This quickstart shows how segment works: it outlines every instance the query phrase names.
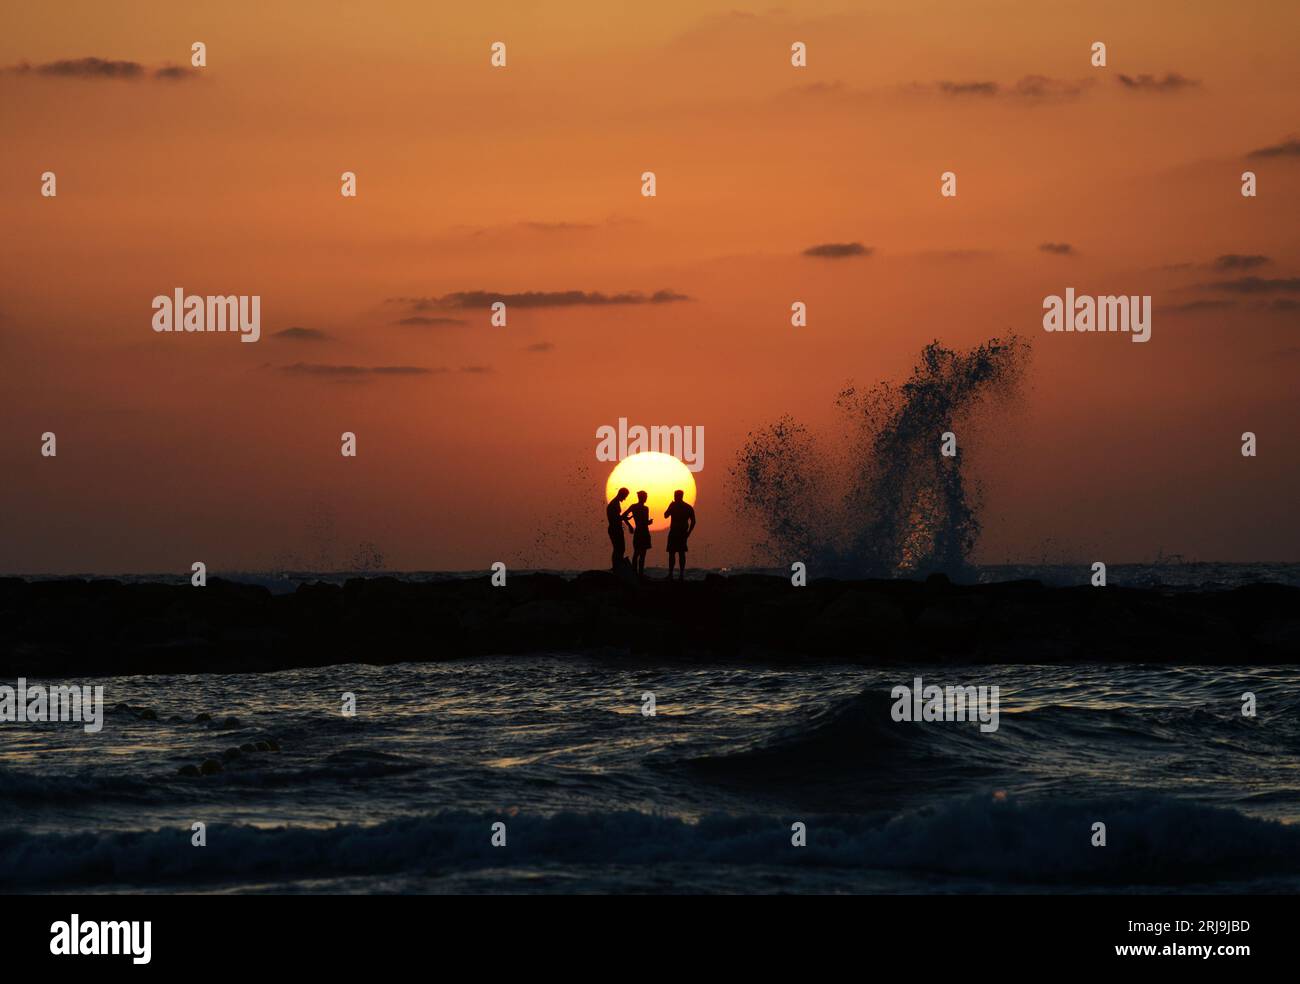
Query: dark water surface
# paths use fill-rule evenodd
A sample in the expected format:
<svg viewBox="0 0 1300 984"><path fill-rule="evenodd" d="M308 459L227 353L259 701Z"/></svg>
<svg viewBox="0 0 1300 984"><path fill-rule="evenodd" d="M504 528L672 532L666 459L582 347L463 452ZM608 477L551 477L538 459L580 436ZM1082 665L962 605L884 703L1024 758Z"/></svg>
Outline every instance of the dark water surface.
<svg viewBox="0 0 1300 984"><path fill-rule="evenodd" d="M646 665L555 653L435 664L353 665L255 675L102 678L107 709L103 732L87 735L79 724L4 724L0 760L0 887L5 890L378 891L1295 891L1300 883L1300 682L1300 669L1086 665L886 668ZM1000 687L1000 727L989 734L966 722L909 723L892 721L890 689L920 674L928 684ZM230 748L270 738L281 748L229 758L220 774L195 777L177 774ZM194 821L207 823L208 847L189 845ZM791 846L791 824L807 824L807 848ZM507 826L507 847L491 846L491 824ZM1090 845L1095 822L1107 823L1107 846ZM341 715L343 693L357 695L356 717ZM1245 692L1256 695L1257 717L1240 713ZM645 693L655 694L656 716L641 714Z"/></svg>

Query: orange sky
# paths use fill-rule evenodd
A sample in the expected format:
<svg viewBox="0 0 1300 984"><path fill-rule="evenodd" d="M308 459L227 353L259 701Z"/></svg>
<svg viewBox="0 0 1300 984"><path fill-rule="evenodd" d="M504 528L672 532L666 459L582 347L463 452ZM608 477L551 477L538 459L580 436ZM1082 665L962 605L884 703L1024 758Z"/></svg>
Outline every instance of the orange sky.
<svg viewBox="0 0 1300 984"><path fill-rule="evenodd" d="M728 515L728 469L746 434L786 412L825 427L840 385L901 378L930 339L961 348L1012 330L1030 338L1034 357L1023 402L964 448L986 491L979 561L1148 561L1161 550L1204 560L1300 560L1297 394L1300 152L1299 6L1293 3L804 3L784 9L729 3L312 3L68 2L7 13L0 45L0 571L36 573L258 568L279 564L347 566L361 542L375 543L392 569L603 565L607 554L600 495L609 466L595 461L595 428L616 423L703 425L708 436L692 562L712 566L750 561L750 537ZM150 299L174 289L262 295L262 341L152 332ZM1042 298L1071 286L1083 292L1153 295L1153 340L1044 334ZM391 300L477 291L687 294L675 303L510 308L507 328L490 327L486 309L432 311L464 325L398 325L421 312ZM140 63L137 79L50 75L41 65L91 57ZM179 81L152 78L156 67L188 64L191 42L207 43L208 66ZM805 248L849 241L872 248L867 257L810 259ZM410 366L442 372L339 375L341 367ZM1228 254L1265 257L1250 267L1215 269ZM808 328L789 326L791 301L809 304ZM342 171L357 172L359 197L339 196ZM1241 197L1239 174L1258 173L1259 197ZM958 174L958 197L939 197L942 171ZM339 456L343 430L358 434L358 458ZM293 325L325 333L324 340L274 336ZM1244 430L1259 434L1259 457L1239 455ZM507 43L508 67L489 67L489 45ZM39 456L43 431L58 434L58 458ZM808 68L790 66L791 42L808 44ZM658 197L640 196L642 171L657 172ZM57 173L58 198L39 195L44 170ZM1094 40L1108 44L1107 68L1089 65ZM1071 244L1068 256L1040 251L1044 242Z"/></svg>

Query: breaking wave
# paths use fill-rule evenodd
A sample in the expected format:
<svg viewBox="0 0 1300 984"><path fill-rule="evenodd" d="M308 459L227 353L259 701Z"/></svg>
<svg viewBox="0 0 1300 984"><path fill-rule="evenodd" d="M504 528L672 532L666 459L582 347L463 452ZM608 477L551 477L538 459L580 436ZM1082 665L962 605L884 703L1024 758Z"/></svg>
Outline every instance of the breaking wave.
<svg viewBox="0 0 1300 984"><path fill-rule="evenodd" d="M947 430L961 435L970 422L1014 398L1028 362L1029 344L1013 335L1006 339L992 339L966 352L957 352L933 342L923 349L910 377L900 385L883 382L864 390L850 385L839 393L835 402L845 419L849 435L837 453L788 415L749 436L731 473L740 486L738 500L767 536L758 549L775 557L809 559L820 573L841 576L886 576L967 572L967 559L980 533L978 491L963 470L963 445L959 440L953 457L940 455L940 438Z"/></svg>
<svg viewBox="0 0 1300 984"><path fill-rule="evenodd" d="M79 886L218 886L231 883L394 874L433 876L505 866L698 864L888 870L1035 885L1157 885L1293 877L1300 872L1300 828L1162 796L1018 801L972 795L880 822L861 817L807 816L807 847L791 849L789 818L765 816L711 816L698 822L634 812L509 817L507 848L490 846L490 824L500 818L459 812L399 819L372 826L345 825L323 828L209 825L207 850L192 850L188 828L94 834L37 834L0 830L0 886L24 892ZM1100 819L1108 825L1108 845L1104 851L1090 846L1091 825Z"/></svg>

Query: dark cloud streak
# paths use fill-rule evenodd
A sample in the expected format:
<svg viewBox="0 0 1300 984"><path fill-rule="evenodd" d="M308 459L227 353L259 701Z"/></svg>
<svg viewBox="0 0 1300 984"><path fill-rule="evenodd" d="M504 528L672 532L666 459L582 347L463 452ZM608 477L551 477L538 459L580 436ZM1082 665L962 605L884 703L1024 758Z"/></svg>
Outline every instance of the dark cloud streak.
<svg viewBox="0 0 1300 984"><path fill-rule="evenodd" d="M849 243L828 243L815 245L804 250L802 255L815 258L837 259L861 256L868 256L875 252L873 248L865 246L859 242Z"/></svg>
<svg viewBox="0 0 1300 984"><path fill-rule="evenodd" d="M272 337L288 340L307 341L326 341L332 337L325 332L318 329L293 326L274 333Z"/></svg>
<svg viewBox="0 0 1300 984"><path fill-rule="evenodd" d="M454 292L438 297L408 298L389 298L390 302L407 304L414 311L445 309L467 309L486 308L496 302L504 302L508 308L556 308L561 307L660 304L692 300L686 295L669 290L660 290L648 295L636 292L609 294L577 290L557 291L532 291L516 293L496 293L480 290Z"/></svg>
<svg viewBox="0 0 1300 984"><path fill-rule="evenodd" d="M1255 159L1279 157L1300 156L1300 138L1288 137L1280 143L1253 150L1248 153L1246 157Z"/></svg>
<svg viewBox="0 0 1300 984"><path fill-rule="evenodd" d="M1170 72L1162 78L1148 74L1141 74L1134 76L1123 74L1117 75L1117 82L1128 91L1156 93L1172 93L1200 86L1199 80L1190 79L1178 73Z"/></svg>
<svg viewBox="0 0 1300 984"><path fill-rule="evenodd" d="M181 81L198 75L195 70L187 67L172 65L166 65L150 68L136 61L107 59L92 56L76 59L66 59L37 64L25 62L0 70L5 74L90 80L113 80L136 81L147 79L163 81Z"/></svg>

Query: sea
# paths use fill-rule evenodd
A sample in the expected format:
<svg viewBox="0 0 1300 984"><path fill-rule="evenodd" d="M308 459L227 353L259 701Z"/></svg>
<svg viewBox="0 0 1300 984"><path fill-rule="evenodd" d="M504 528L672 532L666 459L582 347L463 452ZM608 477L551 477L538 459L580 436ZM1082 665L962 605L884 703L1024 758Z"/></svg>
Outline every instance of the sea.
<svg viewBox="0 0 1300 984"><path fill-rule="evenodd" d="M43 893L1295 893L1300 885L1300 667L1125 665L869 666L820 662L777 665L654 661L619 655L540 651L531 654L382 666L352 664L271 673L115 677L31 683L82 683L105 687L103 730L90 734L78 723L0 723L0 891ZM927 684L999 688L998 728L988 732L973 721L895 721L894 687ZM1221 590L1262 580L1300 584L1300 565L1179 565L1112 567L1110 583ZM1086 582L1086 568L982 569L979 580L1033 576L1052 583ZM276 590L319 575L245 575Z"/></svg>

